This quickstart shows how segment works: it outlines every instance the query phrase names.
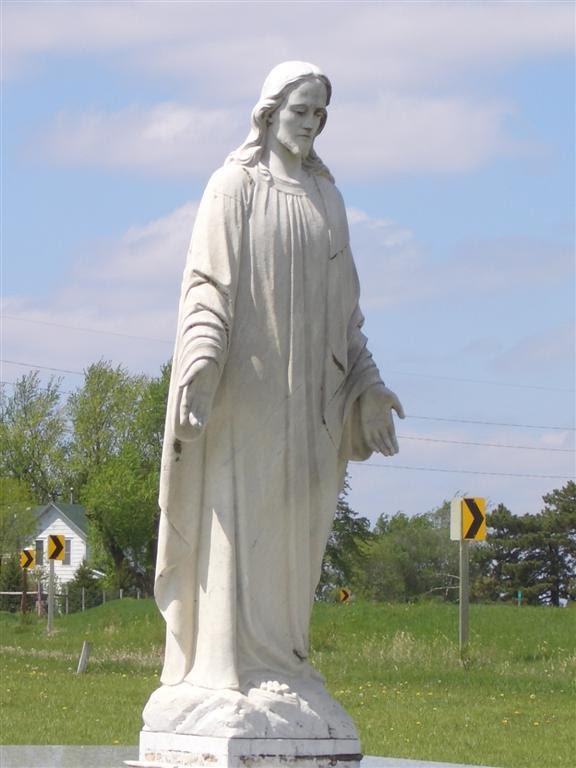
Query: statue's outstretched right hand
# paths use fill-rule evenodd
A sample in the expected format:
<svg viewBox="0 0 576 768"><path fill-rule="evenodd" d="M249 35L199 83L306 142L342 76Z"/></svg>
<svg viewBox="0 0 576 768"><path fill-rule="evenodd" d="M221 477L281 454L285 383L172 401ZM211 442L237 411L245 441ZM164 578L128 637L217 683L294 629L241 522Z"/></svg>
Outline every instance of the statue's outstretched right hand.
<svg viewBox="0 0 576 768"><path fill-rule="evenodd" d="M184 440L192 440L200 436L204 430L211 412L213 401L220 378L218 365L212 359L200 359L191 368L188 383L180 387L177 406L178 410L177 419L177 436Z"/></svg>

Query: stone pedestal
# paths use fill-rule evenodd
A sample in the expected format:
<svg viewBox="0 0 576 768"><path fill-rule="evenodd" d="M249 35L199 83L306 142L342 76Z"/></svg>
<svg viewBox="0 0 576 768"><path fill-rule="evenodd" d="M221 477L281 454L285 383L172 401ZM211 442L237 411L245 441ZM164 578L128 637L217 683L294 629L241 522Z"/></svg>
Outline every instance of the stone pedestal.
<svg viewBox="0 0 576 768"><path fill-rule="evenodd" d="M287 768L292 765L298 768L359 768L362 757L358 739L271 739L225 738L158 732L143 730L140 735L139 761L127 761L126 765L142 768L178 768L186 766L212 768Z"/></svg>

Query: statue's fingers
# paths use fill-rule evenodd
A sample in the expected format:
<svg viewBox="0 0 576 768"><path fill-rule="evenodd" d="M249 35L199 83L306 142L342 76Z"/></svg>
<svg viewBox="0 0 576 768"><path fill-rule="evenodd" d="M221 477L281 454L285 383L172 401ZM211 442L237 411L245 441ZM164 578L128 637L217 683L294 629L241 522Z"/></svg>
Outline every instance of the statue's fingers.
<svg viewBox="0 0 576 768"><path fill-rule="evenodd" d="M207 409L203 397L199 397L197 392L195 392L193 397L189 401L189 423L194 426L203 427L206 421L206 415Z"/></svg>
<svg viewBox="0 0 576 768"><path fill-rule="evenodd" d="M365 439L367 444L371 451L382 452L382 445L379 436L378 432L376 429L368 427L365 431Z"/></svg>
<svg viewBox="0 0 576 768"><path fill-rule="evenodd" d="M377 443L379 452L386 456L390 456L394 454L393 445L389 439L388 434L386 428L381 428L378 432Z"/></svg>
<svg viewBox="0 0 576 768"><path fill-rule="evenodd" d="M190 412L189 417L189 423L191 427L197 430L202 430L204 427L204 420L198 416Z"/></svg>
<svg viewBox="0 0 576 768"><path fill-rule="evenodd" d="M392 426L388 431L388 439L392 446L394 454L399 453L399 447L394 427Z"/></svg>
<svg viewBox="0 0 576 768"><path fill-rule="evenodd" d="M189 415L190 407L188 401L188 388L181 388L179 395L179 421L181 426L186 426L189 422Z"/></svg>
<svg viewBox="0 0 576 768"><path fill-rule="evenodd" d="M405 419L405 413L402 404L398 398L394 393L393 401L391 407L396 413L400 419Z"/></svg>

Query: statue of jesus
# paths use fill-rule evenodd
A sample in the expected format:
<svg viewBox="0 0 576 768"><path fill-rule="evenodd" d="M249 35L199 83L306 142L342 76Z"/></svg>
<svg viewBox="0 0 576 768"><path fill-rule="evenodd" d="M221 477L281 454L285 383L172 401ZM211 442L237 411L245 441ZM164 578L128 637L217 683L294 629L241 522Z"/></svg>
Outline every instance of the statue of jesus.
<svg viewBox="0 0 576 768"><path fill-rule="evenodd" d="M316 65L291 60L272 69L252 114L249 137L210 178L198 211L183 279L163 452L160 499L161 513L155 595L168 628L162 686L152 697L143 715L148 730L172 730L193 735L291 737L296 727L286 710L300 711L310 737L327 736L346 715L325 691L321 678L309 663L309 620L323 557L348 459L366 460L375 450L389 457L398 451L392 412L403 418L401 402L382 382L363 335L358 280L350 248L345 208L331 174L314 149L314 141L325 126L332 84Z"/></svg>

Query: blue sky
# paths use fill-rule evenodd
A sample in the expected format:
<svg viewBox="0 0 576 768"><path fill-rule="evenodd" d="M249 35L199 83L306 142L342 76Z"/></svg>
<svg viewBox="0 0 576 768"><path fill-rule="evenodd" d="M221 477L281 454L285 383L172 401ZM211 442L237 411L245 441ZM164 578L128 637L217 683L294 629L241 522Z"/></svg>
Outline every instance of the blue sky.
<svg viewBox="0 0 576 768"><path fill-rule="evenodd" d="M300 58L318 63L333 81L334 99L317 150L332 170L348 206L353 246L361 277L369 343L386 381L400 396L410 417L398 426L402 453L391 460L376 456L367 465L351 467L351 502L356 511L374 520L382 512L425 512L460 491L485 497L519 512L537 512L542 495L574 475L574 3L546 2L227 3L147 2L4 2L2 8L2 333L2 381L14 382L30 364L78 372L100 358L154 375L170 355L180 277L196 206L208 176L247 134L249 113L268 69L281 60ZM81 383L81 375L63 374L63 388L70 391Z"/></svg>

